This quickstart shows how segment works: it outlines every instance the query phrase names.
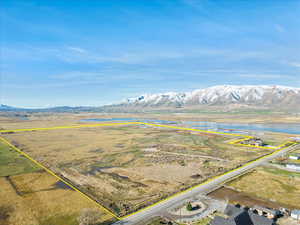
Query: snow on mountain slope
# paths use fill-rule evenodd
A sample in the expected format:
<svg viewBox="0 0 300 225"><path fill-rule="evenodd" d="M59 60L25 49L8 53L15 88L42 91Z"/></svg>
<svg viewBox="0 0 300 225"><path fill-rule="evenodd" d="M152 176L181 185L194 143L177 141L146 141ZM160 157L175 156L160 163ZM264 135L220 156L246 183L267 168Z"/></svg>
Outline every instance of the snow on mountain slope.
<svg viewBox="0 0 300 225"><path fill-rule="evenodd" d="M281 86L245 86L223 85L221 86L215 86L208 88L195 90L191 92L179 93L172 92L157 94L147 94L134 98L127 99L123 104L137 106L172 106L195 105L209 105L230 104L235 103L257 105L292 104L300 107L300 88L296 88Z"/></svg>

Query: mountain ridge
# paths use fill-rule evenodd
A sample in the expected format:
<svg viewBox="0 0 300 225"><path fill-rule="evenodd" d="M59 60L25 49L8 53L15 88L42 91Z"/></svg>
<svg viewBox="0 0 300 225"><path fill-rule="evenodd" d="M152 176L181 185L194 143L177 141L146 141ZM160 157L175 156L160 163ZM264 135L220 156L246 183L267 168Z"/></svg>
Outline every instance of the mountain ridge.
<svg viewBox="0 0 300 225"><path fill-rule="evenodd" d="M122 105L133 106L153 107L164 106L181 106L204 105L223 105L234 104L259 105L271 106L275 104L284 105L291 105L296 104L300 105L300 88L296 88L284 86L270 85L262 85L258 86L250 85L244 85L240 86L236 85L220 85L202 89L197 89L190 92L170 92L155 94L147 94L139 96L135 98L130 98L123 102Z"/></svg>
<svg viewBox="0 0 300 225"><path fill-rule="evenodd" d="M240 107L255 107L277 109L281 109L289 111L300 111L300 88L276 85L219 85L206 88L193 90L189 92L170 92L154 94L146 94L124 100L117 104L96 107L86 106L78 106L74 107L66 106L61 106L48 108L34 109L18 108L0 104L0 111L9 112L18 112L22 111L29 112L122 112L139 111L139 109L154 109L167 108L171 109L178 108L201 107L210 107L215 106L228 109L237 107L229 107L233 105Z"/></svg>

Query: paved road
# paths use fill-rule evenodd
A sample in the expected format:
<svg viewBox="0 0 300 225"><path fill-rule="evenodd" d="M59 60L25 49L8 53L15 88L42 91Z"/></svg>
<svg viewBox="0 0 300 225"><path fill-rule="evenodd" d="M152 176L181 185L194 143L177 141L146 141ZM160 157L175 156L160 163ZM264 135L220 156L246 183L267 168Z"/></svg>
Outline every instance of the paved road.
<svg viewBox="0 0 300 225"><path fill-rule="evenodd" d="M252 169L265 163L286 153L290 151L300 144L277 151L270 155L257 160L253 162L228 173L206 183L191 190L159 203L151 207L130 216L114 224L115 225L120 225L122 224L127 225L131 225L138 224L142 221L144 221L150 218L160 214L167 209L187 199L189 199L196 195L201 194L206 194L213 190L214 190L225 182L238 176Z"/></svg>

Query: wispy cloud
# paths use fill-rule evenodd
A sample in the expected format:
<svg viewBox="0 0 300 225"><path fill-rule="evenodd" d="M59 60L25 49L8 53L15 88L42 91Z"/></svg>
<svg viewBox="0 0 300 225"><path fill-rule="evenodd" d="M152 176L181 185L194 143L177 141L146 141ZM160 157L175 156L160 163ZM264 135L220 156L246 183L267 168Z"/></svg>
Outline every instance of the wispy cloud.
<svg viewBox="0 0 300 225"><path fill-rule="evenodd" d="M286 30L284 26L283 28L283 26L279 24L275 24L274 26L275 30L281 33L285 32Z"/></svg>
<svg viewBox="0 0 300 225"><path fill-rule="evenodd" d="M300 68L300 62L289 62L288 64L291 66Z"/></svg>
<svg viewBox="0 0 300 225"><path fill-rule="evenodd" d="M74 47L70 46L66 48L68 49L75 52L83 54L88 52L84 49L79 47Z"/></svg>
<svg viewBox="0 0 300 225"><path fill-rule="evenodd" d="M17 49L12 47L11 48L5 47L4 49L6 57L5 61L10 59L15 60L34 60L36 61L56 59L68 63L84 63L88 64L107 63L134 64L138 64L158 62L159 63L165 60L172 60L191 59L211 57L221 57L225 60L233 60L234 61L255 58L265 58L269 56L265 52L255 51L244 51L221 49L200 48L179 50L156 47L144 49L127 50L121 50L117 52L99 52L95 50L91 50L77 46L56 46L50 47L38 46L40 47L32 46L22 46Z"/></svg>
<svg viewBox="0 0 300 225"><path fill-rule="evenodd" d="M275 79L290 78L294 78L293 76L285 74L264 74L256 73L258 74L252 73L244 73L246 74L241 74L238 76L242 78L246 78L263 79Z"/></svg>

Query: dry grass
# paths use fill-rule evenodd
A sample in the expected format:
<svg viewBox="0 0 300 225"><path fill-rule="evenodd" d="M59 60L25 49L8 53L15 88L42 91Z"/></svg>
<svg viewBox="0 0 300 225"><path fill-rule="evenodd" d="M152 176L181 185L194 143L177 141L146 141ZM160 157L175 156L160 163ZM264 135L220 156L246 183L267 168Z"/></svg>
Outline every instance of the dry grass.
<svg viewBox="0 0 300 225"><path fill-rule="evenodd" d="M45 172L40 168L24 157L21 157L16 151L1 143L0 144L0 191L0 225L76 225L78 215L86 208L93 208L97 209L101 221L111 220L111 216L105 214L92 202L88 200L79 193L74 191L53 176Z"/></svg>
<svg viewBox="0 0 300 225"><path fill-rule="evenodd" d="M292 173L285 171L277 169L265 168L264 167L258 169L251 173L241 177L230 183L229 185L244 193L260 198L275 201L284 205L288 205L292 208L300 208L300 176L296 176L297 174Z"/></svg>
<svg viewBox="0 0 300 225"><path fill-rule="evenodd" d="M26 120L15 116L15 113L0 113L0 129L14 129L29 128L44 127L68 125L81 123L78 120L89 118L153 118L174 121L208 121L215 122L236 123L300 123L300 117L296 115L281 113L269 113L263 114L258 112L240 113L223 113L219 110L216 110L216 113L212 112L205 112L200 111L197 113L145 113L141 114L127 113L80 113L76 114L68 113L28 113Z"/></svg>
<svg viewBox="0 0 300 225"><path fill-rule="evenodd" d="M7 138L37 160L43 163L53 170L69 179L83 190L120 215L124 215L186 188L202 182L209 177L217 175L248 161L266 154L270 150L260 150L229 145L224 142L229 140L224 136L206 135L152 127L146 128L132 125L128 126L120 126L58 130L18 133L6 135Z"/></svg>
<svg viewBox="0 0 300 225"><path fill-rule="evenodd" d="M10 208L9 218L5 222L10 225L59 225L72 225L77 224L77 217L84 208L96 208L95 203L89 201L77 192L56 185L58 181L55 177L44 172L39 172L35 173L29 173L10 177L11 181L15 184L18 194L9 181L5 177L0 178L0 206ZM103 221L111 219L111 217L103 213L99 210L99 215Z"/></svg>

